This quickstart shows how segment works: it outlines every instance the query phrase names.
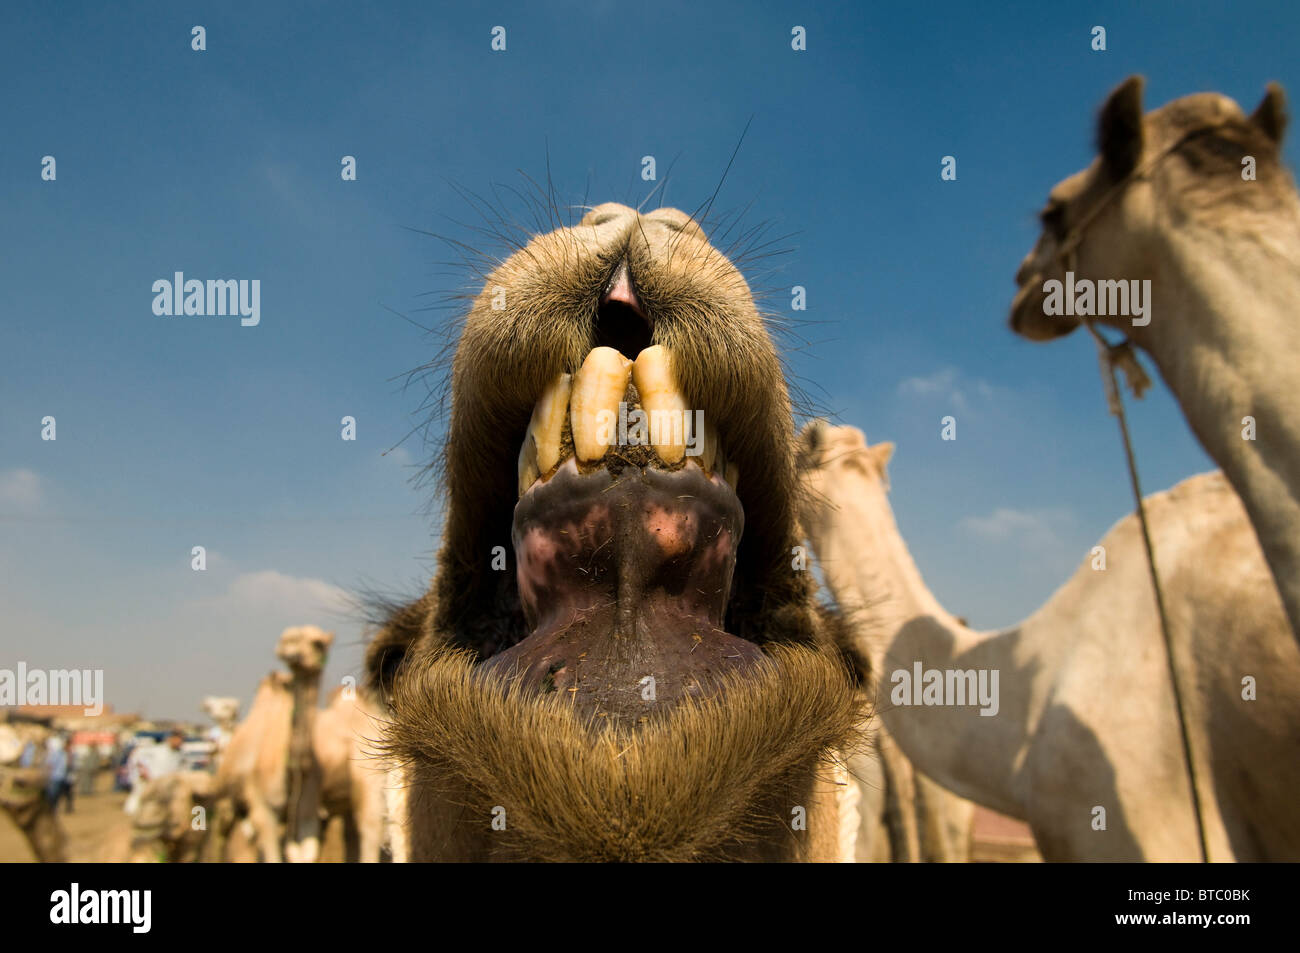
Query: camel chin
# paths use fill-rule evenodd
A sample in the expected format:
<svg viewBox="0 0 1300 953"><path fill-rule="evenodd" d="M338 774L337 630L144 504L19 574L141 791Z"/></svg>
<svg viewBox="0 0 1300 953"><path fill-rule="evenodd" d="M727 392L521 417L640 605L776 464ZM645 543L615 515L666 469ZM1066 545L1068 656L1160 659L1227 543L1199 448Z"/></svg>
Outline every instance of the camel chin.
<svg viewBox="0 0 1300 953"><path fill-rule="evenodd" d="M437 573L424 597L389 614L368 649L369 676L390 707L383 748L405 778L404 849L413 859L666 860L834 856L841 838L830 760L852 738L862 714L851 675L827 638L811 600L813 583L790 559L797 541L791 410L779 359L744 279L687 214L666 208L643 214L613 203L595 207L576 225L536 236L491 273L467 317L451 369L451 410L443 467L447 512Z"/></svg>

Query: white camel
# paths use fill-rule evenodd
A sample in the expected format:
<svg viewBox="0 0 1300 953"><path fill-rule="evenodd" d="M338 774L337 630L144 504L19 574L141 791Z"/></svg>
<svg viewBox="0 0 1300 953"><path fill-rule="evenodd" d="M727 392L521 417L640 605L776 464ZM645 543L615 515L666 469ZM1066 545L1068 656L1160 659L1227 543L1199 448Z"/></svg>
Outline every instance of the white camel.
<svg viewBox="0 0 1300 953"><path fill-rule="evenodd" d="M944 610L925 585L899 533L886 494L891 443L867 447L861 431L814 422L801 435L806 491L801 518L833 596L852 622L852 649L877 676L880 712L890 733L917 768L957 794L1030 824L1045 860L1195 860L1199 850L1165 654L1138 525L1132 514L1119 521L1102 540L1104 570L1093 555L1037 612L1020 624L997 632L973 632ZM1282 606L1241 503L1221 474L1210 472L1145 500L1176 641L1176 657L1187 709L1212 860L1300 860L1300 758L1300 651L1290 636ZM995 706L953 697L957 687L974 692L982 671L988 686L997 672ZM924 689L918 698L907 684L920 667Z"/></svg>

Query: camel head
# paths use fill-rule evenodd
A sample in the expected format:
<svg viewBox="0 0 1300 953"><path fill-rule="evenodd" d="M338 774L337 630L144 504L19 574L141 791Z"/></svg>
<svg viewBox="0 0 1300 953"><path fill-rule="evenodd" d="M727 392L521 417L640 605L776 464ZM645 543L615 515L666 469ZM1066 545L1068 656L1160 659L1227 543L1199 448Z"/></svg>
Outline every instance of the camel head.
<svg viewBox="0 0 1300 953"><path fill-rule="evenodd" d="M237 721L240 705L239 698L207 696L202 700L201 710L205 713L219 726L231 726Z"/></svg>
<svg viewBox="0 0 1300 953"><path fill-rule="evenodd" d="M779 357L745 279L689 215L667 207L646 213L609 202L591 209L576 225L537 235L491 273L466 318L451 369L450 421L442 469L447 515L436 579L425 599L390 616L368 651L369 674L393 707L389 750L408 766L416 805L421 790L454 791L471 816L487 818L497 804L514 818L496 838L485 821L466 834L478 849L528 857L610 859L722 856L763 829L792 841L775 827L774 806L857 718L850 676L821 633L808 572L794 570L796 476L790 403ZM719 807L707 819L698 812L705 802Z"/></svg>
<svg viewBox="0 0 1300 953"><path fill-rule="evenodd" d="M812 534L819 524L833 515L835 509L828 503L830 483L851 485L854 496L880 504L871 508L889 512L887 493L889 489L887 466L894 452L894 443L886 442L868 446L864 433L860 429L849 426L833 426L824 420L811 420L797 437L797 463L802 485L799 514L802 526ZM862 527L867 537L862 541L868 546L871 541L866 523Z"/></svg>
<svg viewBox="0 0 1300 953"><path fill-rule="evenodd" d="M326 632L315 626L289 627L283 631L276 649L277 657L286 663L295 676L300 675L310 676L319 674L325 665L328 652L334 638L334 633Z"/></svg>
<svg viewBox="0 0 1300 953"><path fill-rule="evenodd" d="M1249 118L1232 99L1212 92L1186 96L1144 115L1142 102L1144 79L1135 74L1114 90L1102 107L1097 124L1098 155L1089 166L1055 185L1040 215L1043 232L1020 266L1009 322L1013 331L1033 340L1049 340L1070 333L1080 322L1075 313L1064 314L1050 301L1045 282L1060 281L1069 295L1066 273L1096 285L1095 318L1140 339L1149 314L1135 324L1130 310L1123 306L1130 292L1119 284L1149 279L1158 296L1161 276L1167 274L1169 237L1200 227L1217 228L1267 216L1278 190L1293 188L1278 156L1286 122L1285 94L1274 82ZM1244 158L1252 157L1255 179L1243 178Z"/></svg>

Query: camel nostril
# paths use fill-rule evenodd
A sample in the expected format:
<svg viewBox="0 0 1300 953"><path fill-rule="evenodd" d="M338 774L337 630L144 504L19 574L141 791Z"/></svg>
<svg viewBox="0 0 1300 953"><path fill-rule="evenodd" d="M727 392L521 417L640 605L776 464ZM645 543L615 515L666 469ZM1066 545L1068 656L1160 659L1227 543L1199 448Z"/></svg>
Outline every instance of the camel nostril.
<svg viewBox="0 0 1300 953"><path fill-rule="evenodd" d="M593 346L608 346L617 350L630 360L635 360L640 352L652 344L652 323L634 287L626 261L619 265L606 288L597 309L594 331Z"/></svg>

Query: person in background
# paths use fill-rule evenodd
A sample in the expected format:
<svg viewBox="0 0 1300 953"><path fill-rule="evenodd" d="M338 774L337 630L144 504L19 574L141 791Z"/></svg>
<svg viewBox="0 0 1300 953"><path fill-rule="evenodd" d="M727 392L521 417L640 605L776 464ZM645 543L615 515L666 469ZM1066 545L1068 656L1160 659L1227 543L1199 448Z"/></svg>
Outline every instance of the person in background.
<svg viewBox="0 0 1300 953"><path fill-rule="evenodd" d="M78 765L78 779L79 795L84 796L94 795L95 791L96 779L101 767L101 760L98 744L90 743L85 748Z"/></svg>
<svg viewBox="0 0 1300 953"><path fill-rule="evenodd" d="M130 760L130 773L132 780L131 793L123 809L130 815L134 815L139 805L141 793L148 782L179 770L182 766L181 762L180 749L184 739L180 732L172 732L164 743L139 743L132 753Z"/></svg>
<svg viewBox="0 0 1300 953"><path fill-rule="evenodd" d="M66 741L60 734L51 735L47 745L45 764L47 771L46 794L52 812L57 813L60 801L66 798L68 814L73 812L73 795Z"/></svg>

